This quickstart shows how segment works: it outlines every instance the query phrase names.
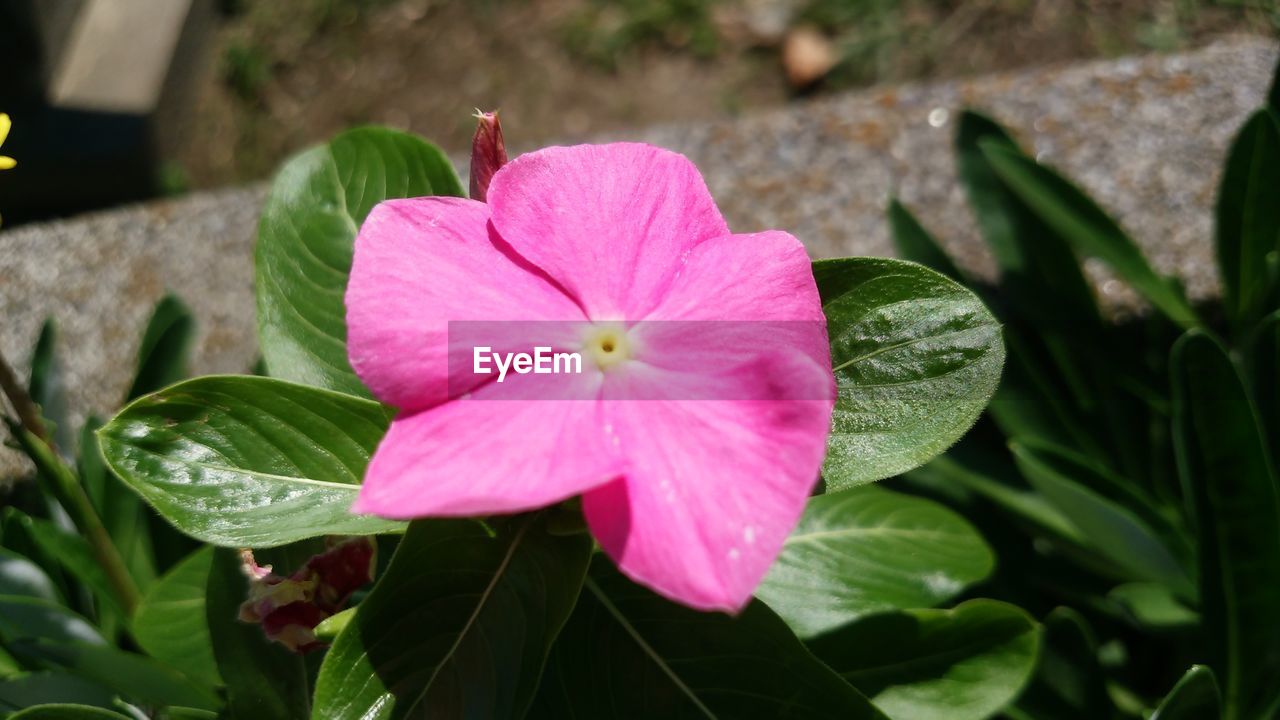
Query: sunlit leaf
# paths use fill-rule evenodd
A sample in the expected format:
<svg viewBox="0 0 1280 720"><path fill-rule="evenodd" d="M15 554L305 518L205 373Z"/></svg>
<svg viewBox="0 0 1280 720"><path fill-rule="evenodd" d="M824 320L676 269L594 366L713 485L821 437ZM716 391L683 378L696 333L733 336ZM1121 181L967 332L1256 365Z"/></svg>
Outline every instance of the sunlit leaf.
<svg viewBox="0 0 1280 720"><path fill-rule="evenodd" d="M978 298L956 282L913 262L879 258L848 258L814 262L814 270L827 318L838 396L823 474L829 490L841 490L905 472L942 452L970 428L996 389L1005 356L1000 327Z"/></svg>
<svg viewBox="0 0 1280 720"><path fill-rule="evenodd" d="M801 521L786 541L780 555L756 593L802 637L815 636L877 611L933 606L951 599L970 585L985 578L994 568L995 558L990 548L967 521L938 503L869 486L811 498Z"/></svg>
<svg viewBox="0 0 1280 720"><path fill-rule="evenodd" d="M263 209L255 257L259 338L264 359L272 376L361 396L369 394L351 370L347 358L344 296L357 230L372 207L383 199L439 195L465 197L465 191L447 157L440 150L415 136L384 128L360 128L340 134L328 143L301 153L286 163L277 175Z"/></svg>

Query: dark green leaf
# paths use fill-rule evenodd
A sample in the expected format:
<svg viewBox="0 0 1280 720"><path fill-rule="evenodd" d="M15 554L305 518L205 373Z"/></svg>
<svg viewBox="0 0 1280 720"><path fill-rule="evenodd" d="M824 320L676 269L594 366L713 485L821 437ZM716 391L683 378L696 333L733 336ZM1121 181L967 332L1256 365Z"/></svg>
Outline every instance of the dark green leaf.
<svg viewBox="0 0 1280 720"><path fill-rule="evenodd" d="M945 450L970 428L996 389L1005 356L999 325L973 293L951 280L916 263L882 258L850 258L814 262L814 272L827 317L838 396L823 474L829 490L841 490L908 471Z"/></svg>
<svg viewBox="0 0 1280 720"><path fill-rule="evenodd" d="M55 444L65 451L71 449L72 429L70 423L62 372L57 359L57 339L58 335L56 323L50 317L43 324L30 360L31 369L28 390L31 399L40 407L42 416L52 424L51 430Z"/></svg>
<svg viewBox="0 0 1280 720"><path fill-rule="evenodd" d="M85 705L59 703L57 704L44 704L28 708L11 716L9 720L129 720L127 716L101 708Z"/></svg>
<svg viewBox="0 0 1280 720"><path fill-rule="evenodd" d="M1250 373L1255 397L1258 403L1260 415L1267 438L1267 446L1273 448L1280 447L1280 374L1276 370L1280 365L1280 311L1272 313L1259 324L1249 354Z"/></svg>
<svg viewBox="0 0 1280 720"><path fill-rule="evenodd" d="M194 337L195 321L191 313L176 296L166 295L157 304L145 330L138 353L136 372L125 400L131 400L170 385L186 377L189 350Z"/></svg>
<svg viewBox="0 0 1280 720"><path fill-rule="evenodd" d="M58 672L34 672L0 680L0 713L51 703L73 703L105 708L113 707L114 697L110 691L98 684L74 675Z"/></svg>
<svg viewBox="0 0 1280 720"><path fill-rule="evenodd" d="M1050 228L1080 254L1099 258L1173 321L1185 327L1197 326L1198 319L1187 301L1173 285L1154 271L1134 243L1112 218L1081 191L1056 173L1000 141L988 141L978 143L991 167L1005 184L1045 226Z"/></svg>
<svg viewBox="0 0 1280 720"><path fill-rule="evenodd" d="M1040 662L1032 682L1017 701L1017 707L1027 717L1037 720L1103 720L1114 717L1116 713L1107 692L1104 675L1098 660L1096 642L1084 618L1068 608L1057 608L1044 619Z"/></svg>
<svg viewBox="0 0 1280 720"><path fill-rule="evenodd" d="M40 567L26 558L0 546L0 595L26 596L54 603L59 603L58 593L50 579Z"/></svg>
<svg viewBox="0 0 1280 720"><path fill-rule="evenodd" d="M302 658L267 640L260 626L242 622L238 619L240 606L247 598L247 581L241 570L239 555L233 550L215 549L206 592L206 617L219 673L226 686L227 712L232 720L306 720L310 712L310 694L306 669Z"/></svg>
<svg viewBox="0 0 1280 720"><path fill-rule="evenodd" d="M597 555L581 598L553 651L531 718L549 720L570 718L651 720L766 718L773 720L884 719L871 703L806 650L784 622L759 601L751 603L738 617L695 611L663 599L623 578L607 561Z"/></svg>
<svg viewBox="0 0 1280 720"><path fill-rule="evenodd" d="M1280 623L1275 622L1275 613L1280 604L1280 510L1276 493L1277 483L1254 409L1240 377L1225 349L1209 335L1192 331L1181 338L1174 347L1172 362L1175 438L1180 473L1193 513L1199 541L1201 607L1209 642L1209 663L1222 679L1224 715L1235 720L1263 717L1280 694Z"/></svg>
<svg viewBox="0 0 1280 720"><path fill-rule="evenodd" d="M922 226L912 213L895 198L891 200L887 213L891 238L899 254L903 259L921 264L958 282L965 283L967 279L930 233Z"/></svg>
<svg viewBox="0 0 1280 720"><path fill-rule="evenodd" d="M964 112L959 122L956 143L958 172L983 236L995 256L1011 304L1019 313L1048 330L1055 329L1076 334L1099 327L1101 323L1092 292L1070 247L1044 224L1006 184L991 165L985 148L1003 147L1017 152L1017 145L997 123L975 112Z"/></svg>
<svg viewBox="0 0 1280 720"><path fill-rule="evenodd" d="M556 536L549 534L540 518L528 515L505 523L495 535L477 522L466 520L426 520L411 524L388 570L328 652L317 682L313 720L332 720L417 717L502 719L523 717L537 689L542 666L554 640L574 607L591 554L591 540L586 534Z"/></svg>
<svg viewBox="0 0 1280 720"><path fill-rule="evenodd" d="M146 531L147 512L139 496L122 483L107 467L103 459L96 434L102 423L98 418L90 416L82 428L78 461L79 476L92 503L135 581L143 590L156 578L156 572L151 535ZM177 535L170 527L169 534ZM164 542L168 538L156 538Z"/></svg>
<svg viewBox="0 0 1280 720"><path fill-rule="evenodd" d="M1140 420L1134 417L1132 404L1114 385L1134 374L1134 354L1106 352L1112 330L1104 325L1091 288L1069 243L1044 221L1003 181L987 157L996 147L1018 153L1017 146L1002 127L980 115L967 111L960 120L956 142L958 170L982 233L996 260L1000 273L1000 320L1006 324L1006 337L1012 356L1007 381L1008 389L993 400L993 417L1011 434L1034 434L1094 455L1136 477L1145 466L1145 457L1131 430Z"/></svg>
<svg viewBox="0 0 1280 720"><path fill-rule="evenodd" d="M24 520L27 516L15 507L7 507L0 511L0 520L3 526L3 534L0 538L0 545L11 552L15 552L38 566L51 582L60 602L64 603L68 598L72 598L75 591L67 579L57 558L50 556L32 537Z"/></svg>
<svg viewBox="0 0 1280 720"><path fill-rule="evenodd" d="M137 609L133 619L133 634L139 645L150 655L165 662L192 678L211 685L221 684L214 657L206 615L205 593L213 557L213 548L203 548L174 567L149 589Z"/></svg>
<svg viewBox="0 0 1280 720"><path fill-rule="evenodd" d="M1166 586L1154 583L1130 583L1118 586L1110 591L1107 597L1122 606L1141 627L1157 630L1162 630L1193 627L1199 620L1198 614L1189 608L1170 591Z"/></svg>
<svg viewBox="0 0 1280 720"><path fill-rule="evenodd" d="M975 457L959 452L961 445L956 449L907 474L908 478L919 479L935 486L949 485L954 488L962 488L982 497L1015 517L1048 534L1077 543L1083 540L1079 530L1059 511L1041 495L1032 489L1002 481L996 472L975 463L985 462L987 458Z"/></svg>
<svg viewBox="0 0 1280 720"><path fill-rule="evenodd" d="M104 605L116 612L122 612L105 572L98 561L89 543L83 536L65 531L50 521L26 516L14 510L9 521L24 524L31 538L49 555L56 558L65 571L78 582L92 591L99 604L97 609L102 610Z"/></svg>
<svg viewBox="0 0 1280 720"><path fill-rule="evenodd" d="M19 640L42 638L63 641L105 645L105 641L94 627L86 620L68 609L48 601L30 597L14 596L0 596L0 639L8 643Z"/></svg>
<svg viewBox="0 0 1280 720"><path fill-rule="evenodd" d="M188 535L222 546L268 547L326 534L368 534L397 531L403 524L348 513L369 458L387 428L391 411L376 403L328 391L252 376L209 376L181 383L131 403L98 433L104 454L112 469L163 516Z"/></svg>
<svg viewBox="0 0 1280 720"><path fill-rule="evenodd" d="M218 708L220 703L211 691L195 684L177 672L147 657L103 645L47 640L40 639L14 643L10 646L15 652L29 659L38 660L54 669L62 669L111 689L135 703L154 706L178 705L214 709Z"/></svg>
<svg viewBox="0 0 1280 720"><path fill-rule="evenodd" d="M1219 268L1222 278L1224 302L1229 317L1238 328L1247 329L1267 309L1264 304L1273 285L1280 252L1280 126L1274 113L1263 108L1254 114L1241 130L1230 150L1219 191L1216 212L1216 245Z"/></svg>
<svg viewBox="0 0 1280 720"><path fill-rule="evenodd" d="M1010 447L1027 480L1080 530L1085 542L1127 570L1136 579L1163 583L1186 598L1195 598L1194 584L1184 564L1182 548L1171 547L1170 537L1174 532L1152 509L1140 514L1117 502L1115 495L1137 496L1133 488L1125 488L1123 480L1114 479L1088 462L1087 458L1043 444L1013 442ZM1098 490L1103 486L1116 488L1111 496ZM1131 505L1140 505L1148 501L1135 498Z"/></svg>
<svg viewBox="0 0 1280 720"><path fill-rule="evenodd" d="M951 610L916 609L870 616L809 644L814 653L870 699L892 720L983 720L1013 700L1031 676L1037 661L1039 636L1037 624L1019 607L990 600L971 600Z"/></svg>
<svg viewBox="0 0 1280 720"><path fill-rule="evenodd" d="M872 613L887 610L932 606L949 600L970 585L985 578L995 566L992 550L967 521L938 503L869 486L812 498L797 528L786 541L780 556L756 593L802 637L813 637Z"/></svg>
<svg viewBox="0 0 1280 720"><path fill-rule="evenodd" d="M1266 100L1266 107L1275 112L1280 113L1280 61L1277 61L1277 65L1273 70L1271 83Z"/></svg>
<svg viewBox="0 0 1280 720"><path fill-rule="evenodd" d="M1148 720L1215 720L1221 717L1221 701L1218 686L1212 670L1205 666L1197 665L1189 669L1160 704Z"/></svg>
<svg viewBox="0 0 1280 720"><path fill-rule="evenodd" d="M295 156L278 173L263 210L255 258L259 334L263 356L272 376L362 396L369 395L352 371L347 361L344 295L357 229L373 206L384 199L436 195L466 196L463 187L445 155L437 148L412 135L381 128L361 128L340 134L329 143Z"/></svg>

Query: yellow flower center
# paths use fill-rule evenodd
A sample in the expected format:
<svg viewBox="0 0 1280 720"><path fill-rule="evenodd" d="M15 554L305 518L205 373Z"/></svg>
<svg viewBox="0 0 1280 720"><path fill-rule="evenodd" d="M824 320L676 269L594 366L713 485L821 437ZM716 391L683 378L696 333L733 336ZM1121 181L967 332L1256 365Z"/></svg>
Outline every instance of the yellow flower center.
<svg viewBox="0 0 1280 720"><path fill-rule="evenodd" d="M607 323L593 326L586 334L584 342L584 354L602 370L607 370L623 362L631 357L631 348L625 327L618 323Z"/></svg>

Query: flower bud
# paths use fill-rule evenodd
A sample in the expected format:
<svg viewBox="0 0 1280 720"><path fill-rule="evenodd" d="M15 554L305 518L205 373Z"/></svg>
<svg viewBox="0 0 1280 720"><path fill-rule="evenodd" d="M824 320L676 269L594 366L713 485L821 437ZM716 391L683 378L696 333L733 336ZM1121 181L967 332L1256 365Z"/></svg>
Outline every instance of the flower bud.
<svg viewBox="0 0 1280 720"><path fill-rule="evenodd" d="M486 201L488 187L493 176L507 161L507 157L500 122L497 112L482 112L477 109L475 116L479 122L473 139L470 168L470 195L472 199L482 202Z"/></svg>

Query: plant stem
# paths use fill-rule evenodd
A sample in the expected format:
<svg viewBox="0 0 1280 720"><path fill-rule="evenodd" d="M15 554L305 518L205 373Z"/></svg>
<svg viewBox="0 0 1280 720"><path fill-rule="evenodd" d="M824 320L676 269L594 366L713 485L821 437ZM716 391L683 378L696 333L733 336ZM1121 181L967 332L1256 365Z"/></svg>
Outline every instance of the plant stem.
<svg viewBox="0 0 1280 720"><path fill-rule="evenodd" d="M20 442L44 476L50 479L54 495L67 511L76 526L88 541L95 558L104 571L113 593L127 617L131 617L141 598L140 593L119 552L74 471L63 462L49 445L24 428L15 428L16 432L21 433Z"/></svg>
<svg viewBox="0 0 1280 720"><path fill-rule="evenodd" d="M20 422L30 433L50 447L56 447L45 426L38 408L18 379L8 362L0 352L0 387L13 406Z"/></svg>
<svg viewBox="0 0 1280 720"><path fill-rule="evenodd" d="M17 413L19 422L10 428L41 474L52 482L52 493L68 512L76 526L89 542L95 558L104 571L117 601L127 616L131 617L140 600L140 593L121 556L74 471L61 460L42 420L39 410L17 378L11 367L0 353L0 386Z"/></svg>

